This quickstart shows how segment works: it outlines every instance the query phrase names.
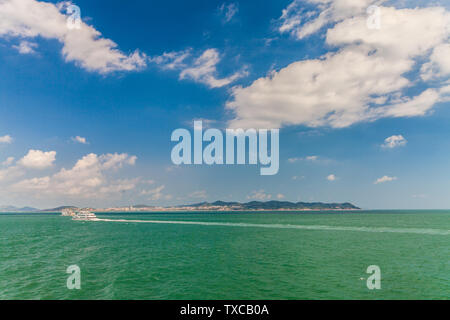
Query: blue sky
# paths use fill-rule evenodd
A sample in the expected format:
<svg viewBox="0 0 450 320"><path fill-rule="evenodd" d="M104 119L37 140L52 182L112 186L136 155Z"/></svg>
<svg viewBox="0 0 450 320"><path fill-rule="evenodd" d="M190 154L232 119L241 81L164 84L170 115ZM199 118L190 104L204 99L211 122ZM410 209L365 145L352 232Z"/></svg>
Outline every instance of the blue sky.
<svg viewBox="0 0 450 320"><path fill-rule="evenodd" d="M449 62L450 10L441 0L427 3L361 0L356 6L347 0L271 1L184 1L127 1L77 1L73 3L81 9L82 29L68 29L65 16L68 3L27 0L6 0L0 3L0 205L30 205L42 208L66 204L101 207L135 204L166 205L219 200L274 200L340 202L349 201L364 208L450 208L450 173L447 162L450 157ZM173 166L170 159L172 130L192 127L194 119L203 119L209 126L222 129L232 127L280 128L280 170L276 176L260 176L257 166ZM378 4L381 11L379 28L367 26L367 7Z"/></svg>

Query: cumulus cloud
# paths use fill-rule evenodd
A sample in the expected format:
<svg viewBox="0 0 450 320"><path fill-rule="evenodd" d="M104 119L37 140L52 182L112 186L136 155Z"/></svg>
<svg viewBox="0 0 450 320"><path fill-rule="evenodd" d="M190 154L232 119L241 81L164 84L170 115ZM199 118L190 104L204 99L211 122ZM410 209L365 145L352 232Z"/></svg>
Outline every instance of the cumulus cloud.
<svg viewBox="0 0 450 320"><path fill-rule="evenodd" d="M424 89L415 96L408 95L406 90L417 84L416 80L410 80L406 74L425 66L421 72L429 77L446 74L448 60L445 55L450 34L450 13L441 7L406 9L398 9L391 7L381 7L382 22L380 30L367 28L367 16L365 12L348 14L346 8L339 19L331 19L336 23L327 30L325 40L329 47L338 49L315 59L308 59L292 63L286 67L265 77L257 79L247 87L237 86L233 88L231 99L227 103L227 108L233 112L235 116L230 122L231 127L277 128L289 125L303 125L311 127L326 126L337 128L346 127L358 122L375 120L387 117L409 117L426 115L437 102L445 101L444 92L442 86L446 83L429 83L432 87ZM318 8L322 5L330 6L351 5L356 1L314 1Z"/></svg>
<svg viewBox="0 0 450 320"><path fill-rule="evenodd" d="M14 162L15 158L13 157L9 157L1 163L4 166L9 166Z"/></svg>
<svg viewBox="0 0 450 320"><path fill-rule="evenodd" d="M386 176L386 175L382 177L377 179L374 183L374 184L378 184L392 181L397 180L397 177Z"/></svg>
<svg viewBox="0 0 450 320"><path fill-rule="evenodd" d="M102 167L107 170L112 169L116 169L121 168L124 164L129 165L134 165L138 157L134 156L129 156L128 154L124 153L120 154L116 153L112 154L108 153L100 156L99 159L102 164Z"/></svg>
<svg viewBox="0 0 450 320"><path fill-rule="evenodd" d="M294 0L287 8L283 10L279 21L280 25L278 29L280 33L289 33L298 39L302 39L315 33L327 25L334 22L338 22L350 17L364 13L371 4L380 4L386 1L374 0Z"/></svg>
<svg viewBox="0 0 450 320"><path fill-rule="evenodd" d="M124 165L130 165L134 164L136 157L125 154L114 154L98 155L91 153L78 160L72 168L68 169L63 168L58 172L52 175L41 177L36 177L22 180L13 184L12 189L14 192L27 193L39 196L65 196L81 198L95 198L104 196L110 194L118 193L133 189L140 179L119 179L115 180L108 177L107 173Z"/></svg>
<svg viewBox="0 0 450 320"><path fill-rule="evenodd" d="M86 138L79 136L75 136L77 137L73 137L71 138L73 142L84 144L87 144L88 143Z"/></svg>
<svg viewBox="0 0 450 320"><path fill-rule="evenodd" d="M60 11L66 9L69 3L65 2L57 6L51 3L33 0L2 0L0 4L0 37L32 39L38 37L49 39L55 39L62 43L62 55L67 62L74 62L86 70L104 74L115 71L128 71L137 70L146 66L146 56L137 50L130 54L126 54L117 49L117 44L111 40L103 37L99 31L82 21L79 29L72 29L67 26L67 16Z"/></svg>
<svg viewBox="0 0 450 320"><path fill-rule="evenodd" d="M338 178L333 174L331 174L327 176L327 180L330 181L334 181Z"/></svg>
<svg viewBox="0 0 450 320"><path fill-rule="evenodd" d="M430 61L424 64L421 69L422 74L421 75L424 80L430 80L434 78L447 77L450 75L450 44L446 43L447 44L442 44L434 48L432 53L430 56Z"/></svg>
<svg viewBox="0 0 450 320"><path fill-rule="evenodd" d="M0 136L0 143L5 143L9 144L12 143L12 139L13 140L11 136L10 135L6 135L4 136Z"/></svg>
<svg viewBox="0 0 450 320"><path fill-rule="evenodd" d="M44 169L52 166L56 156L56 151L50 151L46 152L39 150L35 150L31 149L23 158L18 161L18 164L22 166L27 168L38 169Z"/></svg>
<svg viewBox="0 0 450 320"><path fill-rule="evenodd" d="M36 43L24 40L19 43L19 45L14 45L13 48L14 48L21 54L31 54L35 53L35 47L36 49L38 45Z"/></svg>
<svg viewBox="0 0 450 320"><path fill-rule="evenodd" d="M22 176L26 174L26 169L43 169L48 168L52 166L55 160L56 152L54 151L45 152L40 150L35 150L31 149L25 156L14 163L15 159L14 157L9 157L1 163L2 166L7 168L0 169L0 181L3 182L12 181L17 178Z"/></svg>
<svg viewBox="0 0 450 320"><path fill-rule="evenodd" d="M196 57L192 55L192 50L188 49L183 51L176 51L165 53L159 56L152 57L148 58L150 62L154 63L164 70L175 70L180 72L179 77L180 80L186 79L190 79L196 82L205 84L211 88L216 88L225 86L248 74L245 69L237 72L227 77L221 78L217 77L217 65L221 60L221 59L218 49L212 48L204 51L201 55Z"/></svg>
<svg viewBox="0 0 450 320"><path fill-rule="evenodd" d="M24 175L25 174L24 169L18 166L8 166L11 164L7 164L5 169L0 169L0 182L5 182L13 180L19 177Z"/></svg>
<svg viewBox="0 0 450 320"><path fill-rule="evenodd" d="M407 141L402 135L394 135L389 137L384 140L384 144L381 146L384 148L390 148L390 149L406 145Z"/></svg>

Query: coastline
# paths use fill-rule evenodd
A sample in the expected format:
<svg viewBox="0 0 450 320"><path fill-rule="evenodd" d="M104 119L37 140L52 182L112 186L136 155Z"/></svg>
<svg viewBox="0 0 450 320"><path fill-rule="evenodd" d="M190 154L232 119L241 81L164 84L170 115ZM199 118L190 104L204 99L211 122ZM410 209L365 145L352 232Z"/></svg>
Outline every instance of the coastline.
<svg viewBox="0 0 450 320"><path fill-rule="evenodd" d="M346 211L356 212L363 211L363 209L191 209L181 208L183 209L175 208L159 208L144 210L128 210L122 208L118 209L91 209L90 211L98 213L189 213L208 212L213 213L213 212L236 213L243 213L266 212L330 212L348 212ZM61 211L50 211L45 210L41 211L35 211L30 213L61 213ZM25 213L23 212L7 212L10 213Z"/></svg>
<svg viewBox="0 0 450 320"><path fill-rule="evenodd" d="M141 204L135 205L117 207L97 208L89 207L81 208L73 206L61 206L53 208L40 210L32 210L29 212L61 212L67 210L82 210L94 212L119 212L123 213L128 212L308 212L335 211L339 212L344 211L357 211L362 209L349 202L339 203L309 202L271 201L254 201L242 203L238 202L227 202L218 200L214 202L203 202L199 203L165 206L154 206ZM14 206L8 212L14 212ZM27 212L23 209L17 212Z"/></svg>

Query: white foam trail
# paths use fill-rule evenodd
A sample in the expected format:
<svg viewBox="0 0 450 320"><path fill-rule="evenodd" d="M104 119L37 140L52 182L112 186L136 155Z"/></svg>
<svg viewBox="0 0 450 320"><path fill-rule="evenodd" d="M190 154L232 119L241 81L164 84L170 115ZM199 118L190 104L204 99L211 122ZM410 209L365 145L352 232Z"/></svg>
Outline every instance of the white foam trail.
<svg viewBox="0 0 450 320"><path fill-rule="evenodd" d="M176 221L154 220L139 220L117 219L93 219L93 221L118 222L139 223L168 224L198 225L211 226L247 227L265 228L286 229L318 230L331 231L347 231L370 232L383 233L385 232L392 233L426 234L431 235L450 235L450 230L438 229L403 228L377 227L361 227L339 226L313 225L302 225L280 224L262 224L240 223L211 222L189 221Z"/></svg>

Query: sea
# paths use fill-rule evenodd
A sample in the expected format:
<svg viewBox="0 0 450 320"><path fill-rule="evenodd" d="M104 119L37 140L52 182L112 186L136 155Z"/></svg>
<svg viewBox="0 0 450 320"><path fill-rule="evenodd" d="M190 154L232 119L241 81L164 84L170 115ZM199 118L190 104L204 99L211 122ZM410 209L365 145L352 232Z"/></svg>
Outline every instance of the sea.
<svg viewBox="0 0 450 320"><path fill-rule="evenodd" d="M74 221L55 213L0 213L0 299L246 299L449 299L450 292L450 211L401 211L386 210L382 211L293 212L125 213L98 213L99 221Z"/></svg>

